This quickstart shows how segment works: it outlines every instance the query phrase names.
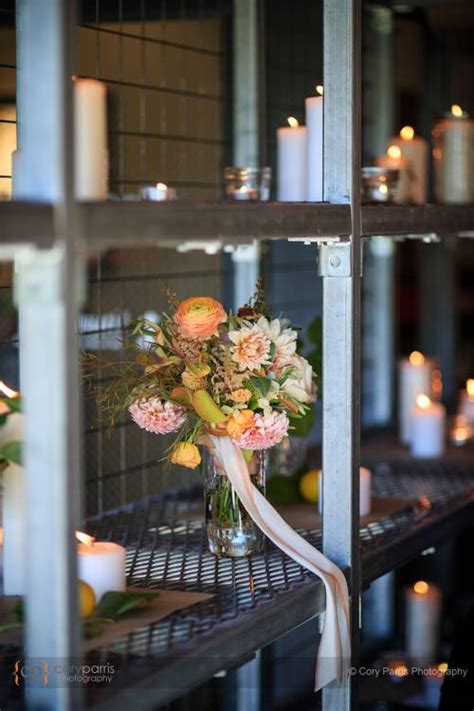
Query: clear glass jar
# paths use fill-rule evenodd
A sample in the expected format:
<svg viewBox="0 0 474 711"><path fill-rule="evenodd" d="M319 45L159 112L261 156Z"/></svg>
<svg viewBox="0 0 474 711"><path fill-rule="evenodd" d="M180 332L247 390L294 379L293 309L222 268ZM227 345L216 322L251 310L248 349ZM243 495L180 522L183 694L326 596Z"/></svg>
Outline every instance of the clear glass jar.
<svg viewBox="0 0 474 711"><path fill-rule="evenodd" d="M236 492L220 464L206 447L203 458L205 512L208 541L210 551L216 555L228 557L242 557L263 552L265 537L248 514L241 503ZM268 453L264 451L254 451L248 465L251 480L261 493L265 495L265 485L268 462Z"/></svg>
<svg viewBox="0 0 474 711"><path fill-rule="evenodd" d="M395 169L374 166L362 167L361 196L364 203L392 203L396 202L400 171Z"/></svg>
<svg viewBox="0 0 474 711"><path fill-rule="evenodd" d="M262 168L240 167L226 167L224 170L224 185L225 197L230 200L245 201L268 201L270 193L271 172L271 168L267 167Z"/></svg>

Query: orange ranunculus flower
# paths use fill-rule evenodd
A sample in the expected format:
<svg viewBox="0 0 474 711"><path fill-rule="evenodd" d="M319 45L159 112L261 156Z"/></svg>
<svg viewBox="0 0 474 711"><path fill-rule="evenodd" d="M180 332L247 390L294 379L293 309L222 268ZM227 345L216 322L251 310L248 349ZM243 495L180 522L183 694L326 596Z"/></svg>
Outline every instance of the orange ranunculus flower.
<svg viewBox="0 0 474 711"><path fill-rule="evenodd" d="M176 445L171 454L170 459L171 463L180 465L188 468L195 469L201 462L201 456L198 448L195 444L188 442L181 442Z"/></svg>
<svg viewBox="0 0 474 711"><path fill-rule="evenodd" d="M241 410L229 419L227 423L227 432L232 439L239 439L246 430L252 425L254 418L254 414L252 410L248 409Z"/></svg>
<svg viewBox="0 0 474 711"><path fill-rule="evenodd" d="M205 339L215 334L220 324L227 321L227 315L222 305L216 300L210 297L192 297L180 302L174 317L174 319L178 326L183 337L187 339Z"/></svg>

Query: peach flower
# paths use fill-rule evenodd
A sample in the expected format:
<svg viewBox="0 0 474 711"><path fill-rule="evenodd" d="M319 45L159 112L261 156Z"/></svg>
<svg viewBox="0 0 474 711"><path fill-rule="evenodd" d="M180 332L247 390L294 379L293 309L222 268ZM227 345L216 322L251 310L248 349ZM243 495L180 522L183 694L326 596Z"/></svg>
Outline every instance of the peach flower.
<svg viewBox="0 0 474 711"><path fill-rule="evenodd" d="M255 414L250 427L246 428L240 437L236 438L236 443L241 449L257 450L266 449L272 447L281 442L288 432L289 420L285 413L274 412L268 415Z"/></svg>
<svg viewBox="0 0 474 711"><path fill-rule="evenodd" d="M171 463L183 466L194 470L201 462L201 456L198 448L195 444L188 442L179 442L174 448L169 459Z"/></svg>
<svg viewBox="0 0 474 711"><path fill-rule="evenodd" d="M231 392L229 397L233 402L238 403L247 403L251 397L252 394L251 391L246 388L241 388L235 390Z"/></svg>
<svg viewBox="0 0 474 711"><path fill-rule="evenodd" d="M251 326L244 326L237 330L229 331L228 337L234 345L231 349L232 355L232 360L238 364L240 371L250 370L255 371L268 361L270 347L271 343L269 338L263 333L257 325Z"/></svg>
<svg viewBox="0 0 474 711"><path fill-rule="evenodd" d="M217 333L219 325L227 321L227 315L222 305L216 300L210 297L192 297L180 302L174 317L174 319L179 328L181 336L189 340L205 339Z"/></svg>
<svg viewBox="0 0 474 711"><path fill-rule="evenodd" d="M138 426L147 431L157 434L166 434L178 430L183 425L187 418L187 414L185 408L178 404L167 401L162 401L158 398L154 397L153 398L140 400L133 403L129 406L129 412L132 418Z"/></svg>
<svg viewBox="0 0 474 711"><path fill-rule="evenodd" d="M245 431L252 425L254 418L253 410L245 409L239 411L229 418L227 425L227 432L232 439L239 439Z"/></svg>

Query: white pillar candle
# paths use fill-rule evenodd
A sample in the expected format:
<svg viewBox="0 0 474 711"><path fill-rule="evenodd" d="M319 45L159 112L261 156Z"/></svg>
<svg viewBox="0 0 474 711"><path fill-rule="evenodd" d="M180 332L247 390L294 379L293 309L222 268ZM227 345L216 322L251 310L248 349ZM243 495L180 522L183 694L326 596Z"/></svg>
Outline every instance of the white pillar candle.
<svg viewBox="0 0 474 711"><path fill-rule="evenodd" d="M371 509L371 484L372 474L370 470L364 467L360 467L360 494L359 498L360 516L365 516L369 514ZM318 489L319 493L318 502L318 509L320 514L322 514L323 508L323 503L322 472L319 471Z"/></svg>
<svg viewBox="0 0 474 711"><path fill-rule="evenodd" d="M466 386L465 390L461 392L460 405L460 410L459 414L465 417L467 424L474 425L474 379L468 379L466 382Z"/></svg>
<svg viewBox="0 0 474 711"><path fill-rule="evenodd" d="M288 120L289 126L277 128L277 197L278 201L300 202L306 200L307 190L307 127L300 126L295 118L289 116Z"/></svg>
<svg viewBox="0 0 474 711"><path fill-rule="evenodd" d="M435 194L438 202L449 204L469 204L474 202L474 121L464 112L460 106L455 104L451 108L451 113L436 123L433 129L433 154L435 174Z"/></svg>
<svg viewBox="0 0 474 711"><path fill-rule="evenodd" d="M395 199L395 202L402 204L410 203L411 199L410 186L410 161L403 157L399 145L390 145L387 150L387 154L383 156L377 156L374 162L376 166L384 168L394 169L399 171L399 176Z"/></svg>
<svg viewBox="0 0 474 711"><path fill-rule="evenodd" d="M403 444L410 444L410 426L413 413L413 409L416 403L416 397L421 394L431 395L431 380L432 362L428 360L419 351L415 351L410 354L409 358L402 359L399 364L399 419L400 439Z"/></svg>
<svg viewBox="0 0 474 711"><path fill-rule="evenodd" d="M438 633L441 608L441 590L436 586L423 581L418 581L414 586L407 589L405 597L406 607L406 627L405 632L406 652L411 661L422 667L428 666L436 657L438 641Z"/></svg>
<svg viewBox="0 0 474 711"><path fill-rule="evenodd" d="M85 534L77 532L77 538L84 542L78 543L78 577L90 585L93 589L98 603L105 593L111 591L125 591L126 587L125 564L125 548L113 542L100 542Z"/></svg>
<svg viewBox="0 0 474 711"><path fill-rule="evenodd" d="M321 202L323 199L323 97L322 95L323 89L322 85L315 88L320 95L306 98L305 103L307 134L307 195L306 200L314 202Z"/></svg>
<svg viewBox="0 0 474 711"><path fill-rule="evenodd" d="M90 79L75 79L74 84L74 125L75 147L75 192L77 200L106 200L108 195L108 159L106 113L106 86L101 82Z"/></svg>
<svg viewBox="0 0 474 711"><path fill-rule="evenodd" d="M445 447L446 411L445 407L441 403L432 401L427 396L422 394L417 397L416 404L413 413L413 417L411 425L411 455L418 458L435 458L440 456L444 453Z"/></svg>
<svg viewBox="0 0 474 711"><path fill-rule="evenodd" d="M394 145L400 148L402 158L408 160L410 164L409 170L410 186L410 201L416 204L423 204L427 202L428 177L428 143L423 138L415 135L414 129L410 126L406 126L401 129L399 136L390 139L389 145Z"/></svg>
<svg viewBox="0 0 474 711"><path fill-rule="evenodd" d="M146 186L142 188L140 192L142 199L154 201L174 201L177 197L177 193L176 189L165 184L165 183L160 182L153 186Z"/></svg>
<svg viewBox="0 0 474 711"><path fill-rule="evenodd" d="M3 594L8 595L23 595L25 591L26 575L26 557L27 553L26 536L26 506L25 475L23 467L16 464L9 464L3 472L2 501L3 543ZM10 442L21 441L23 437L24 416L15 412L8 415L4 424L0 428L0 447ZM0 393L9 397L17 395L16 391L12 391L0 381ZM1 403L0 414L6 414L9 410L6 404Z"/></svg>

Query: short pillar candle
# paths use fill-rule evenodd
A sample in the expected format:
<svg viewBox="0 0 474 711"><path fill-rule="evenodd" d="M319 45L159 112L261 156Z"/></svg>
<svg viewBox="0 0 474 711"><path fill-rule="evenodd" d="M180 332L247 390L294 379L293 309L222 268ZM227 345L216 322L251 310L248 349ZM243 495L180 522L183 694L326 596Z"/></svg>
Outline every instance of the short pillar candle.
<svg viewBox="0 0 474 711"><path fill-rule="evenodd" d="M93 588L97 603L107 591L125 591L126 587L125 564L125 548L113 542L108 541L104 542L97 541L92 537L77 531L76 535L80 542L78 546L78 577Z"/></svg>
<svg viewBox="0 0 474 711"><path fill-rule="evenodd" d="M430 398L422 394L417 397L412 420L411 455L417 458L435 458L439 457L443 454L445 449L446 409L441 403L431 401Z"/></svg>
<svg viewBox="0 0 474 711"><path fill-rule="evenodd" d="M411 422L413 414L413 409L416 403L416 397L420 394L431 395L431 382L432 362L425 358L423 354L417 351L413 351L408 358L402 359L399 364L399 419L400 439L403 444L409 444L411 439Z"/></svg>

